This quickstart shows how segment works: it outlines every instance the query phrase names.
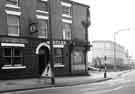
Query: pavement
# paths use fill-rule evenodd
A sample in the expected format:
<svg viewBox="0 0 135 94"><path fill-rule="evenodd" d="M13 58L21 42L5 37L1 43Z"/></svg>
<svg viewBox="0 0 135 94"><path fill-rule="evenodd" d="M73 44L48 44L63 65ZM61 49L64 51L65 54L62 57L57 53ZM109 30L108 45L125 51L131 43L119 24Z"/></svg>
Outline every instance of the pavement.
<svg viewBox="0 0 135 94"><path fill-rule="evenodd" d="M108 72L107 74L107 78L104 78L104 73L102 72L90 72L90 75L88 76L76 76L60 77L56 77L55 80L55 85L52 85L51 83L51 79L47 78L43 78L39 79L38 78L26 79L8 80L1 80L0 83L0 93L9 92L17 91L28 90L35 89L46 88L57 87L72 86L76 85L85 84L94 83L108 80L113 78L117 78L115 77L119 76L124 73L128 71L122 71L120 72Z"/></svg>

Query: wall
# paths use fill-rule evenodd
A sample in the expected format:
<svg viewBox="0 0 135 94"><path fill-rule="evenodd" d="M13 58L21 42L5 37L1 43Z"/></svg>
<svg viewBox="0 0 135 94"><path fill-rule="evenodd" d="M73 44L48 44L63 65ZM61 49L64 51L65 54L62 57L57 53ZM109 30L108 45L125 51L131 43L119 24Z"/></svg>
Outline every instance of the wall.
<svg viewBox="0 0 135 94"><path fill-rule="evenodd" d="M87 11L87 7L79 5L80 4L74 3L73 4L73 22L72 37L73 41L75 39L79 40L86 41L85 36L86 38L85 33L85 29L82 25L82 20L83 22L86 18Z"/></svg>
<svg viewBox="0 0 135 94"><path fill-rule="evenodd" d="M113 63L114 61L114 46L113 42L109 41L98 41L100 42L96 41L98 42L93 42L92 54L92 58L100 57L102 59L105 57L103 56L107 56L108 60L109 58L108 63ZM124 47L121 46L117 44L115 44L116 50L116 54L115 52L116 56L116 58L117 62L121 61L120 62L122 61L124 63L126 62L124 62L126 59L126 53ZM121 59L123 60L120 60Z"/></svg>
<svg viewBox="0 0 135 94"><path fill-rule="evenodd" d="M6 35L7 33L7 28L6 17L5 8L6 0L0 0L0 35Z"/></svg>

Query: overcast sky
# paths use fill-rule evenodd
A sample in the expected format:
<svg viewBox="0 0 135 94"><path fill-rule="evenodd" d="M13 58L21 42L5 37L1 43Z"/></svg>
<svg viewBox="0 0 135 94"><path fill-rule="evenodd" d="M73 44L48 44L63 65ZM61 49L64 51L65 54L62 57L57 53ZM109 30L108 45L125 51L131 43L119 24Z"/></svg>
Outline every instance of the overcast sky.
<svg viewBox="0 0 135 94"><path fill-rule="evenodd" d="M133 55L135 58L135 41L134 43L135 37L135 0L72 0L75 1L86 4L90 6L91 20L92 23L90 27L89 28L89 39L90 41L95 40L114 40L114 32L119 32L116 36L116 42L117 42L126 47L129 51L130 55ZM129 28L131 29L128 29Z"/></svg>

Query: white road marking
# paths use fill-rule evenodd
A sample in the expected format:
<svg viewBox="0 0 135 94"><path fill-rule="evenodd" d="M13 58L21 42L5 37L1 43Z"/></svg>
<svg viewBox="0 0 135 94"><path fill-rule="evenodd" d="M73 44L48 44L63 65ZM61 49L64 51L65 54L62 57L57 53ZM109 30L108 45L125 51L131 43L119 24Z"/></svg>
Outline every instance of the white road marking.
<svg viewBox="0 0 135 94"><path fill-rule="evenodd" d="M103 90L92 92L86 92L82 94L98 94L110 92L118 90L122 88L123 88L123 86L119 86L119 87L113 89Z"/></svg>
<svg viewBox="0 0 135 94"><path fill-rule="evenodd" d="M99 87L102 87L102 86L93 86L93 87L85 88L80 90L82 92L87 92L83 94L90 94L91 93L91 94L98 94L99 93L100 94L100 93L107 93L107 92L115 91L124 87L124 86L122 87L122 86L119 86L119 87L113 89L107 89L107 90L99 90L99 91L96 91ZM132 82L131 80L126 80L126 79L115 79L115 80L110 80L110 81L105 82L104 84L106 84L108 87L110 87L110 88L119 84L123 84L123 85L127 83ZM95 92L92 91L92 92L90 92L91 90L95 90ZM100 83L102 85L103 83ZM98 84L99 85L99 83ZM89 93L88 92L89 92Z"/></svg>
<svg viewBox="0 0 135 94"><path fill-rule="evenodd" d="M80 90L82 92L88 92L92 90L94 90L101 89L103 85L108 86L104 88L110 87L111 89L113 86L117 86L119 84L124 84L130 82L131 82L131 80L119 79L113 79L115 80L111 80L104 82L98 83L94 83L89 86L91 87L86 87ZM78 87L82 87L82 85L80 86L76 86ZM95 87L95 85L96 85L96 86ZM102 85L102 86L101 87L101 85Z"/></svg>

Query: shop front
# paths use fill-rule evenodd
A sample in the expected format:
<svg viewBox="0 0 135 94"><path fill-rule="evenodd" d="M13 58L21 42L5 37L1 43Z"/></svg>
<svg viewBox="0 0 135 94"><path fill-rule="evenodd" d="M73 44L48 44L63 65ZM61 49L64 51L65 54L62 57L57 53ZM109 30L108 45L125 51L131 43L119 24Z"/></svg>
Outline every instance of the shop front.
<svg viewBox="0 0 135 94"><path fill-rule="evenodd" d="M84 49L81 47L75 47L71 53L71 70L72 74L77 74L84 73L86 70L85 57Z"/></svg>
<svg viewBox="0 0 135 94"><path fill-rule="evenodd" d="M87 75L88 74L87 61L87 51L89 50L90 46L89 47L87 42L74 41L76 42L72 42L71 58L71 74L74 75Z"/></svg>
<svg viewBox="0 0 135 94"><path fill-rule="evenodd" d="M13 38L1 37L0 40L0 66L2 65L1 69L0 70L0 79L12 79L25 78L40 77L43 72L45 69L48 63L50 63L49 57L50 55L50 47L49 42L47 39L45 42L45 40L21 38ZM66 41L55 40L54 42L53 40L53 46L54 52L53 54L54 58L53 62L54 60L55 75L58 76L64 76L78 74L83 74L87 72L86 65L86 51L85 47L76 45L72 46Z"/></svg>
<svg viewBox="0 0 135 94"><path fill-rule="evenodd" d="M24 61L25 61L25 53L24 53L26 45L28 44L28 41L25 39L18 38L6 37L1 37L0 40L0 62L1 66L0 71L0 75L3 75L1 76L0 77L0 79L8 79L17 78L17 76L20 77L18 76L22 77L25 72L25 69L27 69L27 66Z"/></svg>

